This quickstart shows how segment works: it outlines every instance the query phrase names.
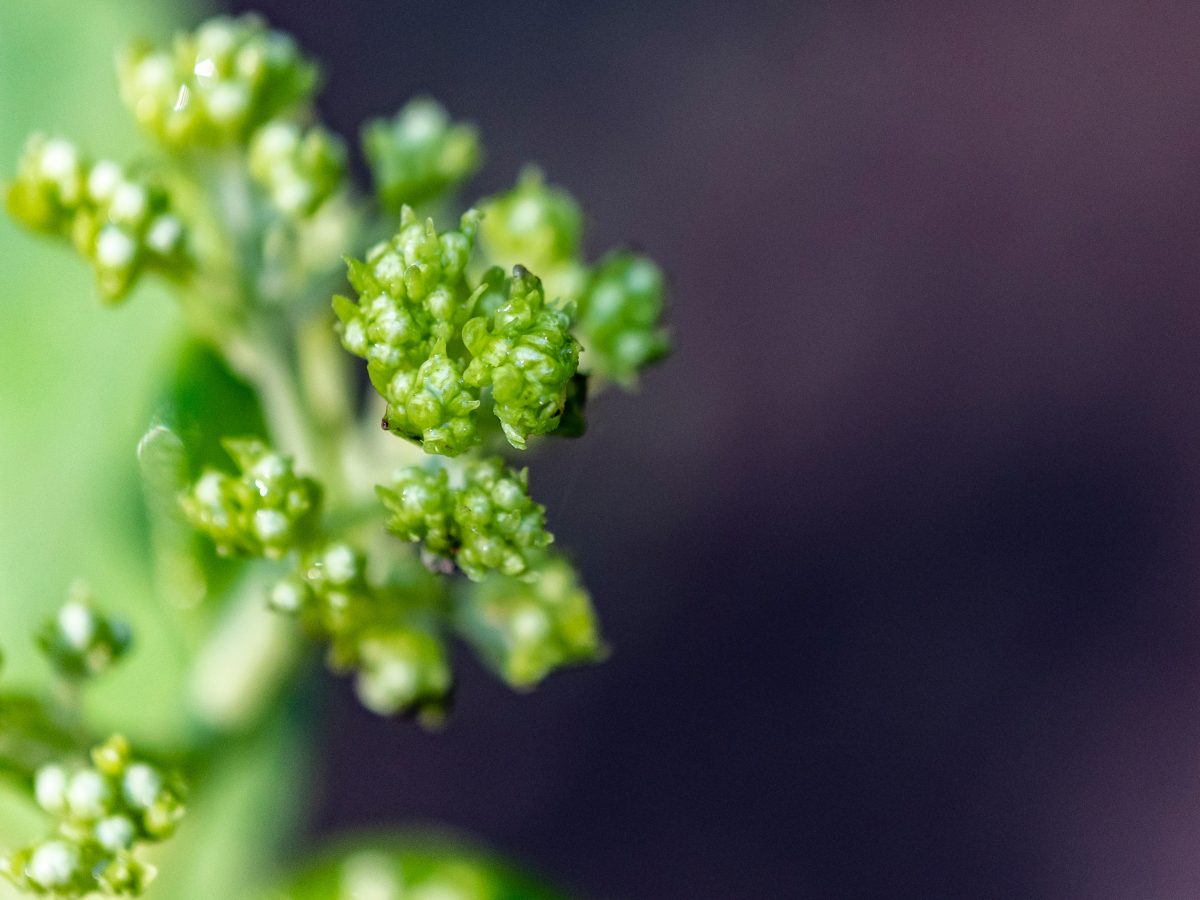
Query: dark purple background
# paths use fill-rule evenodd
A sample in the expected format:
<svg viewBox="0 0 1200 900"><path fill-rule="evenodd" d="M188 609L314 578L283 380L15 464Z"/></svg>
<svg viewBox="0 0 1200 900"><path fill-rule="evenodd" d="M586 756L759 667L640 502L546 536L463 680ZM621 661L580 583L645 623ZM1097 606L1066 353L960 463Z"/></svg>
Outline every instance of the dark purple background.
<svg viewBox="0 0 1200 900"><path fill-rule="evenodd" d="M673 274L679 353L632 397L603 398L586 441L553 447L534 466L534 490L586 572L616 652L606 665L561 676L530 697L515 697L468 664L453 724L440 736L370 717L340 687L325 727L324 787L312 821L321 831L368 823L438 821L465 829L592 897L1200 898L1200 397L1200 4L1193 2L663 3L405 3L277 0L255 4L329 65L323 111L345 133L424 89L481 126L492 156L479 189L502 187L529 158L577 193L589 212L593 253L632 237Z"/></svg>

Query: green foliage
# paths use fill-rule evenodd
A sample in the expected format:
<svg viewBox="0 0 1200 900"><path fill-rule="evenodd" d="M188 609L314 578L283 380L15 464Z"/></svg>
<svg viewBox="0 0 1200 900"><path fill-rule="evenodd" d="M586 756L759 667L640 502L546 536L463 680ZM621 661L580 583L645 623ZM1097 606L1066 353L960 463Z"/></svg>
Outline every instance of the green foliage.
<svg viewBox="0 0 1200 900"><path fill-rule="evenodd" d="M119 56L120 95L140 128L170 152L127 166L89 160L64 138L31 137L5 196L10 214L30 230L72 243L94 269L101 297L116 301L143 283L142 274L166 275L192 340L175 344L154 422L137 449L146 504L136 535L149 543L161 603L139 649L177 672L163 683L177 696L178 722L161 749L190 776L200 811L233 808L214 799L238 738L278 719L303 680L294 677L301 634L324 647L328 668L351 677L362 704L382 715L410 713L429 724L445 717L453 685L451 641L458 635L511 686L527 690L560 668L599 659L605 652L589 595L566 557L551 554L544 508L529 496L527 472L495 454L532 450L539 436L584 434L588 396L611 382L627 385L665 352L663 276L652 262L629 253L612 254L593 269L584 261L581 206L529 169L514 188L461 213L457 228L441 230L412 207L444 213L484 157L477 132L425 98L365 127L362 143L374 177L374 203L349 181L345 145L321 125L312 103L319 73L287 37L246 16L213 19L164 48L138 43ZM52 835L6 857L2 872L26 892L69 896L138 894L154 874L137 849L170 836L182 811L181 782L133 756L125 740L114 737L78 762L96 734L91 677L106 671L130 649L129 629L78 593L35 636L60 677L54 698L0 695L0 771L57 821ZM385 861L406 891L483 898L532 897L477 858L401 854ZM361 402L351 357L360 358L381 401ZM165 853L175 867L206 856L199 846ZM216 847L227 828L209 823L195 832ZM257 759L285 759L274 744ZM226 472L219 445L237 466ZM246 848L271 846L259 835ZM108 708L128 715L129 701Z"/></svg>

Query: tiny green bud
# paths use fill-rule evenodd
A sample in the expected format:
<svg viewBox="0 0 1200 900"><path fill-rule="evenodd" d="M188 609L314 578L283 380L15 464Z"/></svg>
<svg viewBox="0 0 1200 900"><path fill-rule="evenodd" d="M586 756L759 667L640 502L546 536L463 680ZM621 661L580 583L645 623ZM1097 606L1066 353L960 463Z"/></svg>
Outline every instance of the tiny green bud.
<svg viewBox="0 0 1200 900"><path fill-rule="evenodd" d="M371 167L380 204L395 213L405 205L419 205L434 199L458 186L477 171L482 161L482 150L475 127L464 123L453 123L443 107L428 97L410 100L391 121L379 119L369 122L363 130L363 149Z"/></svg>
<svg viewBox="0 0 1200 900"><path fill-rule="evenodd" d="M438 708L450 687L451 676L443 644L428 633L419 630L405 629L366 637L360 642L359 651L361 665L355 685L357 694L367 708L381 715L391 715L415 707Z"/></svg>
<svg viewBox="0 0 1200 900"><path fill-rule="evenodd" d="M520 264L540 273L549 272L578 259L584 219L578 204L565 189L546 185L542 171L531 166L522 172L515 187L506 193L481 201L480 208L484 215L480 235L481 244L490 259L506 267Z"/></svg>
<svg viewBox="0 0 1200 900"><path fill-rule="evenodd" d="M517 265L508 284L507 298L489 315L476 317L463 325L462 340L473 357L464 374L467 383L479 388L491 386L495 413L510 444L524 450L528 436L549 433L557 428L565 409L568 386L578 367L579 345L570 332L571 317L567 311L547 305L541 281L522 267Z"/></svg>
<svg viewBox="0 0 1200 900"><path fill-rule="evenodd" d="M345 168L345 150L340 138L318 125L304 132L294 123L273 120L256 131L251 141L248 164L251 175L264 189L271 201L281 213L295 220L309 216L341 186Z"/></svg>
<svg viewBox="0 0 1200 900"><path fill-rule="evenodd" d="M589 594L579 585L575 572L568 562L560 558L549 558L526 579L515 579L496 575L486 579L466 595L458 610L457 619L460 630L498 674L514 687L526 688L534 686L553 671L564 666L594 661L604 654Z"/></svg>
<svg viewBox="0 0 1200 900"><path fill-rule="evenodd" d="M37 633L36 640L39 647L59 673L66 678L79 679L94 677L104 673L126 653L131 643L131 631L123 621L106 616L94 608L89 591L81 582L72 587L70 598L54 617L46 622Z"/></svg>
<svg viewBox="0 0 1200 900"><path fill-rule="evenodd" d="M591 275L587 288L579 300L577 323L585 344L584 361L589 370L625 385L632 383L640 370L663 358L669 349L668 337L660 322L664 307L665 280L659 268L648 258L628 252L616 252L600 263Z"/></svg>

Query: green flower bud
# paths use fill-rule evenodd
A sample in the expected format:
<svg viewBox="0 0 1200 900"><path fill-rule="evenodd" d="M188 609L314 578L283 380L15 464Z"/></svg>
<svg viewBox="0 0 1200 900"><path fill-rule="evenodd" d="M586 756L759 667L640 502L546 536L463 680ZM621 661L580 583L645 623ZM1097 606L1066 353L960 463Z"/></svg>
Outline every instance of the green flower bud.
<svg viewBox="0 0 1200 900"><path fill-rule="evenodd" d="M513 471L499 457L469 463L464 474L464 485L454 494L454 517L461 543L457 559L458 565L473 580L480 580L488 571L498 571L511 576L522 575L554 537L544 528L545 508L528 497L528 470Z"/></svg>
<svg viewBox="0 0 1200 900"><path fill-rule="evenodd" d="M436 715L451 685L451 675L443 643L425 631L414 629L397 629L364 637L359 646L360 668L355 684L357 694L366 707L381 715L392 715L415 707Z"/></svg>
<svg viewBox="0 0 1200 900"><path fill-rule="evenodd" d="M579 206L572 196L562 188L546 185L542 171L531 166L523 171L515 187L506 193L481 201L480 209L484 216L481 224L480 239L482 247L490 259L506 267L520 264L540 273L546 273L579 260L583 218Z"/></svg>
<svg viewBox="0 0 1200 900"><path fill-rule="evenodd" d="M85 585L77 584L72 588L69 600L54 617L43 624L36 636L37 644L61 676L72 679L90 678L104 673L125 654L131 644L131 633L127 624L120 620L105 616L93 607L90 593Z"/></svg>
<svg viewBox="0 0 1200 900"><path fill-rule="evenodd" d="M373 120L364 127L362 139L364 153L370 163L380 204L392 212L398 211L405 205L418 205L433 200L456 187L474 174L482 164L482 150L475 126L463 123L453 123L443 107L430 98L415 98L405 105L392 120Z"/></svg>
<svg viewBox="0 0 1200 900"><path fill-rule="evenodd" d="M664 307L665 280L660 269L648 258L629 252L616 252L596 266L578 305L577 324L585 345L584 361L590 371L625 385L633 383L639 371L664 357L670 348L667 332L659 326Z"/></svg>
<svg viewBox="0 0 1200 900"><path fill-rule="evenodd" d="M153 868L138 861L132 853L140 843L160 841L171 834L184 811L179 789L154 766L133 759L128 743L118 734L91 751L92 765L72 768L59 764L44 765L34 776L34 792L39 805L57 819L56 835L18 851L0 861L0 872L18 887L32 893L77 899L97 892L112 896L133 896L141 893L155 874Z"/></svg>
<svg viewBox="0 0 1200 900"><path fill-rule="evenodd" d="M195 32L178 36L172 47L159 49L143 42L130 47L119 57L118 72L122 99L142 127L171 150L244 144L254 130L272 118L307 105L319 78L315 65L302 58L290 36L268 29L259 17L246 15L237 18L217 17L202 24Z"/></svg>
<svg viewBox="0 0 1200 900"><path fill-rule="evenodd" d="M241 471L237 477L214 470L207 470L181 501L185 516L195 528L211 537L222 555L240 554L278 559L305 543L312 536L319 514L321 494L319 485L313 479L296 475L291 459L274 452L256 439L227 439L223 443Z"/></svg>
<svg viewBox="0 0 1200 900"><path fill-rule="evenodd" d="M26 144L15 179L7 192L7 207L12 217L33 230L69 240L93 266L100 292L106 300L117 301L129 291L143 272L153 271L173 277L182 277L188 267L183 224L173 212L166 190L152 180L132 176L115 163L103 160L91 164L73 145L63 139L34 135Z"/></svg>
<svg viewBox="0 0 1200 900"><path fill-rule="evenodd" d="M405 541L424 543L427 551L438 556L449 557L456 552L459 542L457 527L453 515L453 503L446 470L441 468L432 471L413 466L398 470L391 486L377 486L377 492L391 516L386 524L388 530Z"/></svg>
<svg viewBox="0 0 1200 900"><path fill-rule="evenodd" d="M490 315L477 317L465 323L462 333L463 342L473 357L464 374L467 383L478 388L491 386L495 413L510 444L524 450L528 436L549 433L557 428L564 411L568 386L578 367L579 344L570 333L571 318L567 311L547 305L540 280L522 267L517 265L508 284L507 298Z"/></svg>
<svg viewBox="0 0 1200 900"><path fill-rule="evenodd" d="M544 526L544 508L527 495L527 471L513 472L499 457L465 463L452 484L445 470L430 472L414 467L399 470L392 485L376 489L391 516L387 523L388 529L403 540L424 542L426 552L453 559L469 578L480 581L490 570L514 576L524 573L554 539Z"/></svg>
<svg viewBox="0 0 1200 900"><path fill-rule="evenodd" d="M271 201L281 213L295 220L310 215L341 186L345 168L345 149L340 139L318 125L303 133L296 124L274 120L256 131L251 141L248 164L251 175L264 189Z"/></svg>
<svg viewBox="0 0 1200 900"><path fill-rule="evenodd" d="M530 688L560 667L599 660L604 653L589 595L579 584L571 564L560 558L549 558L527 579L516 579L497 575L488 577L467 594L457 613L457 623L460 630L492 668L513 687Z"/></svg>
<svg viewBox="0 0 1200 900"><path fill-rule="evenodd" d="M365 261L349 260L349 280L359 296L357 303L345 297L335 297L333 304L343 345L347 350L367 360L371 381L388 403L386 427L398 435L420 442L428 452L455 455L480 442L473 413L479 405L478 390L463 382L463 363L446 352L448 343L455 339L472 309L473 300L465 275L479 216L471 211L463 216L459 231L437 232L431 219L423 223L406 207L397 236L370 249Z"/></svg>

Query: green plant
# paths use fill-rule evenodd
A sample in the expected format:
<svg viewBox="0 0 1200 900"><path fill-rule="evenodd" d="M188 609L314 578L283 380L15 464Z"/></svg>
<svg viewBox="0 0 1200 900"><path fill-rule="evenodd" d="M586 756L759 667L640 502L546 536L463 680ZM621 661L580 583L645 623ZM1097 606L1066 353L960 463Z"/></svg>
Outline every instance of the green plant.
<svg viewBox="0 0 1200 900"><path fill-rule="evenodd" d="M155 873L141 848L171 836L191 794L199 806L232 749L280 726L305 656L300 634L323 646L329 668L352 676L363 704L381 714L410 714L432 725L446 715L453 678L446 644L457 635L509 685L529 689L558 668L597 660L605 654L588 595L569 560L556 549L526 472L511 463L541 438L579 437L585 429L587 399L610 385L627 387L666 351L663 277L650 259L622 250L591 266L581 252L582 217L575 200L531 169L509 190L451 218L457 192L483 162L478 135L426 98L364 128L363 146L374 180L374 199L361 195L347 176L347 147L316 120L312 99L320 74L290 40L253 17L213 19L165 49L139 43L120 54L120 97L157 149L132 167L91 158L62 136L30 137L6 194L7 211L23 226L72 245L91 265L101 298L116 305L148 277L167 281L189 332L160 412L138 447L154 567L172 635L136 634L135 643L176 642L194 662L186 736L144 758L123 737L98 735L84 699L93 682L132 651L130 628L98 608L81 585L35 638L58 677L52 695L0 697L0 773L53 819L49 836L8 854L0 871L24 891L62 896L139 894ZM404 875L464 897L510 897L509 874L467 856L373 849L344 856L379 880L407 854ZM326 870L306 875L289 890L310 897L331 877ZM363 397L361 372L381 399Z"/></svg>

